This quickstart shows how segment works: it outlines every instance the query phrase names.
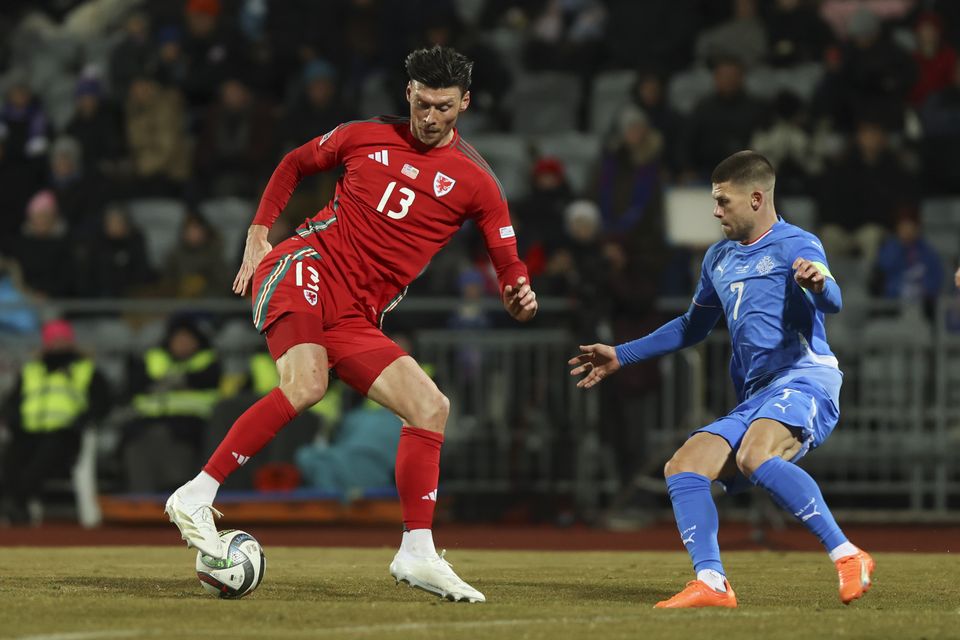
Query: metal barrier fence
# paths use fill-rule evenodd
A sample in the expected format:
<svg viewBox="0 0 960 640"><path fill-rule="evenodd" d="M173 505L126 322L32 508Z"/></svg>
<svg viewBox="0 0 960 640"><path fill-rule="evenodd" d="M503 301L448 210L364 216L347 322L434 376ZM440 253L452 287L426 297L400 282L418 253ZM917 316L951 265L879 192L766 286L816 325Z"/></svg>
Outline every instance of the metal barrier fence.
<svg viewBox="0 0 960 640"><path fill-rule="evenodd" d="M426 329L415 332L417 358L432 365L439 387L452 401L450 425L444 450L443 481L447 494L552 497L571 499L580 512L595 513L623 491L613 443L602 435L600 393L576 389L565 362L576 350L577 337L564 330L522 328L514 330L463 331ZM836 508L874 518L947 519L960 507L960 338L938 323L932 329L921 317L908 314L892 319L872 321L861 327L830 325L831 342L845 374L839 426L823 447L809 454L803 463L817 478ZM736 403L728 376L729 344L726 332L718 329L700 346L660 359L661 384L655 394L634 406L641 407L626 427L642 430L636 454L646 472L646 488L663 492L658 470L689 432L728 412ZM142 348L145 342L135 333L120 340L114 316L110 330L89 332L87 344L116 365L126 353ZM219 345L225 359L241 364L259 339L245 318L232 320L239 332ZM14 374L27 349L21 340L0 338L0 373ZM433 301L430 308L416 311L450 311ZM616 398L616 402L633 403L635 398ZM95 329L102 320L86 320ZM234 305L213 312L233 312Z"/></svg>

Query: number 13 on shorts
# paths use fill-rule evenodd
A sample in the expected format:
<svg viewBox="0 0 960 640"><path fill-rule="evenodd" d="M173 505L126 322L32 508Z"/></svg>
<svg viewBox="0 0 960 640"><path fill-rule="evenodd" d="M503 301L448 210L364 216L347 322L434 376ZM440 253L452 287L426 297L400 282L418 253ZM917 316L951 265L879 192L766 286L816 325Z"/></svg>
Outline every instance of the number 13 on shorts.
<svg viewBox="0 0 960 640"><path fill-rule="evenodd" d="M315 292L319 291L319 287L317 283L319 282L319 272L312 266L307 264L306 268L310 275L311 283L307 283L306 286ZM295 270L296 286L300 287L304 287L304 280L303 275L304 265L302 261L297 261Z"/></svg>

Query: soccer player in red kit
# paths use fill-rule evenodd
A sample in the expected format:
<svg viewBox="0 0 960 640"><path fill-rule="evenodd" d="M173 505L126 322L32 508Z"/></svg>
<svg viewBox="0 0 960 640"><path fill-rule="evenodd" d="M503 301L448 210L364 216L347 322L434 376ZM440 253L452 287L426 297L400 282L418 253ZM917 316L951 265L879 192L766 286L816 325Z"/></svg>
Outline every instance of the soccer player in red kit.
<svg viewBox="0 0 960 640"><path fill-rule="evenodd" d="M331 367L345 382L398 415L404 421L394 471L405 523L401 545L389 569L394 578L449 599L483 603L484 595L459 578L435 549L431 529L437 494L440 450L450 403L415 361L381 331L382 316L398 304L407 287L466 220L473 220L483 235L498 276L505 310L521 323L535 316L538 304L525 266L519 259L504 193L488 164L459 135L454 125L470 103L471 61L449 47L416 50L407 56L409 117L386 116L341 125L287 154L270 178L249 231L242 265L233 284L236 294L253 293L253 323L264 336L280 373L280 384L238 419L198 476L178 489L168 500L165 510L190 545L218 558L226 555L215 528L213 502L218 488L230 474L268 443L284 425L324 396ZM344 166L333 200L298 229L296 235L272 248L265 237L303 176Z"/></svg>

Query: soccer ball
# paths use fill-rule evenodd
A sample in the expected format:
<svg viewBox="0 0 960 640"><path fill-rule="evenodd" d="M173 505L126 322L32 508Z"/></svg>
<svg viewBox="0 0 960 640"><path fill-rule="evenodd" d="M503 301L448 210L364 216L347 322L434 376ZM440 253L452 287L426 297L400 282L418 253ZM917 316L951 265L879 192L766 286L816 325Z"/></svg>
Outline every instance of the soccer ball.
<svg viewBox="0 0 960 640"><path fill-rule="evenodd" d="M227 549L226 559L217 558L198 552L196 563L196 571L202 587L210 594L229 599L241 598L254 591L262 581L265 569L265 556L259 542L248 533L238 530L225 530L218 533Z"/></svg>

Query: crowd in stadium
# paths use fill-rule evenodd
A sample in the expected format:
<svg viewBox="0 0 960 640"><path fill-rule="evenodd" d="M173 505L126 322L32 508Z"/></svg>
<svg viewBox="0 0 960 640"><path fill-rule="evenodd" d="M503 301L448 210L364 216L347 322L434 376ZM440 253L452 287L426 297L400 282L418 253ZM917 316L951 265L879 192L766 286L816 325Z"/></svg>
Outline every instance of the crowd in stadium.
<svg viewBox="0 0 960 640"><path fill-rule="evenodd" d="M689 291L686 263L663 239L663 190L675 184L704 184L716 160L740 148L755 148L776 162L779 195L812 197L831 259L853 255L869 263L877 296L934 296L944 285L942 262L918 230L921 197L957 192L960 83L954 46L960 32L960 14L952 2L903 2L869 3L736 0L732 2L559 0L459 2L453 0L298 2L279 13L271 3L221 0L152 1L14 2L4 12L0 176L6 203L2 220L3 254L19 265L25 292L48 297L119 297L158 292L182 296L225 296L241 246L203 215L201 203L234 196L254 204L282 153L350 119L370 117L378 110L404 113L402 58L413 47L434 43L455 45L476 61L473 105L461 128L468 139L504 132L527 143L525 161L497 166L522 169L524 175L500 175L508 188L523 253L544 294L598 301L611 297L630 304ZM524 125L548 107L527 89L552 71L576 83L570 127L598 141L593 162L575 169L541 148ZM185 207L178 240L166 256L150 256L143 242L155 229L137 227L123 203L157 197L179 199ZM463 241L446 260L459 268L435 271L420 292L455 294L483 277L470 269L473 242ZM287 215L293 225L325 204L334 178L326 176L302 186ZM615 105L599 95L603 78L618 70L633 72L629 88Z"/></svg>
<svg viewBox="0 0 960 640"><path fill-rule="evenodd" d="M5 209L0 221L0 300L157 297L226 298L243 248L241 240L272 170L287 151L345 122L384 113L406 113L402 59L415 46L452 45L475 61L472 103L459 128L488 158L509 193L521 254L541 295L579 301L570 327L583 339L622 340L659 325L658 298L689 295L700 255L695 247L672 246L666 239L664 193L675 186L709 185L709 172L719 160L740 149L753 148L770 158L778 170L777 196L805 202L839 278L874 297L933 303L950 285L960 220L952 235L926 230L925 202L960 195L960 4L946 1L662 0L349 0L268 2L264 0L51 0L6 2L0 21L0 181ZM469 302L498 291L478 233L468 229L437 258L439 263L412 287L414 294L458 296ZM303 181L270 238L277 243L328 202L337 176L319 175ZM0 309L0 331L38 335L40 323L32 312ZM483 329L496 321L467 304L440 326ZM159 201L178 216L135 215ZM160 253L152 239L170 237Z"/></svg>

